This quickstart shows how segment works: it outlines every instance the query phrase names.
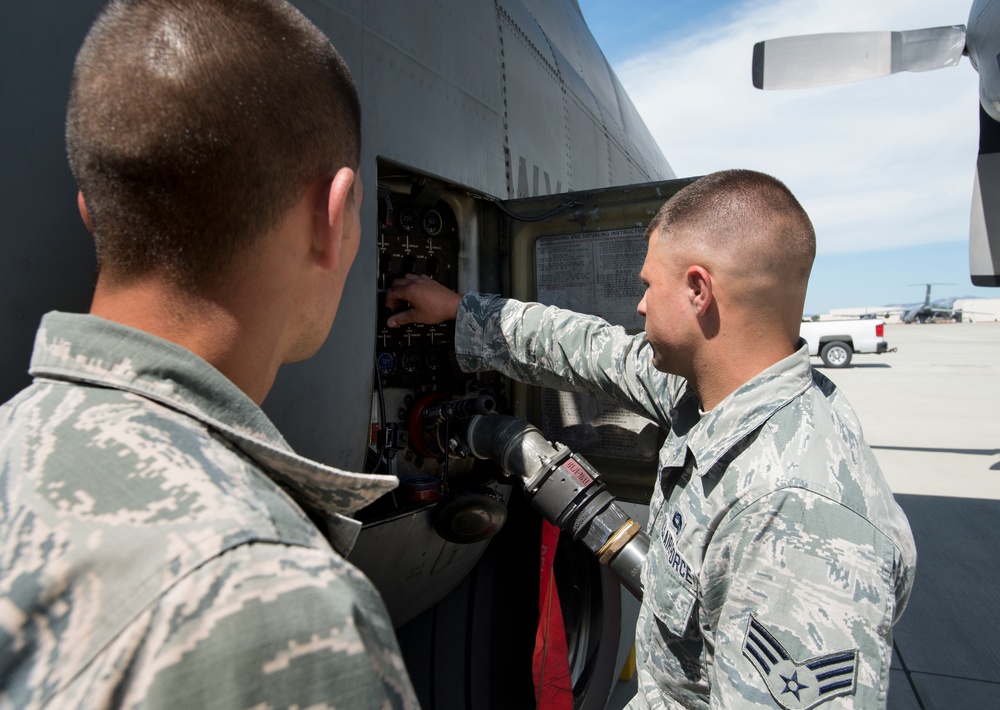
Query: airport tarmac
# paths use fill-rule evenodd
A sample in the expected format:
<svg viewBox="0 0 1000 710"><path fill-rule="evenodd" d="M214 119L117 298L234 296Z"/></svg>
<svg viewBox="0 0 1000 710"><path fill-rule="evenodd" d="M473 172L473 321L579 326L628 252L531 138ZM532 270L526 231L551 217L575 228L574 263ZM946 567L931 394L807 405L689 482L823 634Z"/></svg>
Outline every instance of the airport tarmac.
<svg viewBox="0 0 1000 710"><path fill-rule="evenodd" d="M918 551L917 575L908 607L894 630L894 651L888 698L889 710L919 710L1000 707L1000 566L997 561L1000 548L1000 323L919 324L886 326L885 338L897 352L880 355L855 355L853 365L844 369L823 368L817 357L813 362L842 389L859 415L866 437L911 524ZM621 710L635 691L635 682L619 682L606 710Z"/></svg>

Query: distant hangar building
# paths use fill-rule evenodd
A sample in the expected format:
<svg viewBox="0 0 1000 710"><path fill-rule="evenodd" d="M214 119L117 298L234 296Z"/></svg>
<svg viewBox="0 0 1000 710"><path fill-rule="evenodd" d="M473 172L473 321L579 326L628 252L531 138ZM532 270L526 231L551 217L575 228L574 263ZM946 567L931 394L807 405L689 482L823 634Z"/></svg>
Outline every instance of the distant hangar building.
<svg viewBox="0 0 1000 710"><path fill-rule="evenodd" d="M996 322L1000 321L1000 298L976 298L974 299L957 299L954 304L953 308L962 310L962 322Z"/></svg>

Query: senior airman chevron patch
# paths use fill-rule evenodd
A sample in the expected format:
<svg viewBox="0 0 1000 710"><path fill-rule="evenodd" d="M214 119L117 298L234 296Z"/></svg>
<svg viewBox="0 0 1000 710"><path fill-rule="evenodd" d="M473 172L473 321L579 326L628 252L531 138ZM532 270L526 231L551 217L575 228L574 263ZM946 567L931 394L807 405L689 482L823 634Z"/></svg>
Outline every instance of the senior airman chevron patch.
<svg viewBox="0 0 1000 710"><path fill-rule="evenodd" d="M751 614L743 646L743 653L760 673L769 691L780 706L789 710L807 710L835 697L854 693L856 688L857 666L857 650L848 650L816 657L805 661L797 661L791 658L773 634Z"/></svg>

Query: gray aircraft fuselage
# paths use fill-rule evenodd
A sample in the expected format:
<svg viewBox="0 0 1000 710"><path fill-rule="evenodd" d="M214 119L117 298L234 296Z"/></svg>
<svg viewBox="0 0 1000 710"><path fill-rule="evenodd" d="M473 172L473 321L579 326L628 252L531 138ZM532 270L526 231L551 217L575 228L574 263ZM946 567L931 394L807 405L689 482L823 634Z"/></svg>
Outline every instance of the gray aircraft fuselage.
<svg viewBox="0 0 1000 710"><path fill-rule="evenodd" d="M454 212L459 243L453 285L463 290L501 286L503 281L482 276L496 271L499 252L477 248L475 232L489 219L482 212L491 202L670 179L674 174L591 35L575 0L447 0L422 4L411 0L295 0L294 4L327 34L352 69L363 107L362 175L366 198L362 206L363 244L353 268L327 345L311 360L283 368L264 408L299 453L348 470L363 470L370 451L379 318L379 289L385 286L379 246L385 222L380 189L407 200L421 176L431 176ZM77 213L75 185L65 158L64 127L66 101L75 54L102 2L90 0L72 3L6 3L0 13L0 156L0 207L7 228L0 277L4 345L0 352L0 402L30 382L26 372L34 334L42 314L52 310L84 312L89 308L95 269L92 241ZM486 543L462 545L440 539L427 521L429 506L420 513L373 516L351 558L377 581L397 624L432 606L471 570ZM394 403L423 389L412 384L388 388L387 399Z"/></svg>

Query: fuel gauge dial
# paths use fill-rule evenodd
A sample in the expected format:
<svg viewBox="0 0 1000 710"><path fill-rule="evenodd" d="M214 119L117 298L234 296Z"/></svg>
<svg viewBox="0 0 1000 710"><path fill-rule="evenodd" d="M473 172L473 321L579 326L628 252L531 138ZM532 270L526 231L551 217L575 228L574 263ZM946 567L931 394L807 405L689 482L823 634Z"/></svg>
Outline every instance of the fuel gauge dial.
<svg viewBox="0 0 1000 710"><path fill-rule="evenodd" d="M422 225L423 229L428 236L436 236L442 231L443 225L443 219L440 213L436 210L430 209L423 215Z"/></svg>
<svg viewBox="0 0 1000 710"><path fill-rule="evenodd" d="M398 222L401 229L406 232L411 232L417 227L419 218L417 210L413 207L405 207L400 212L398 218Z"/></svg>

